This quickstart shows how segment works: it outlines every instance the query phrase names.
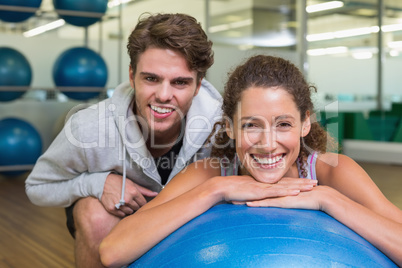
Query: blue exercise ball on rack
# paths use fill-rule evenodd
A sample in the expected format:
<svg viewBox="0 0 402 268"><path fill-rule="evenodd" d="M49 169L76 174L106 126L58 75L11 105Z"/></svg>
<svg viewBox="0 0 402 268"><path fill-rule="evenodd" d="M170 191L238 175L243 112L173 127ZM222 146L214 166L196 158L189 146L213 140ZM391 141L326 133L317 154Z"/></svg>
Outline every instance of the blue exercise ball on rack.
<svg viewBox="0 0 402 268"><path fill-rule="evenodd" d="M55 84L67 97L78 100L87 100L98 96L101 88L103 88L106 84L108 76L108 72L106 64L102 57L94 51L85 47L76 47L64 51L57 59L53 67L53 79ZM88 88L86 92L85 89L78 91L74 91L74 87L79 87ZM95 89L91 91L91 87Z"/></svg>
<svg viewBox="0 0 402 268"><path fill-rule="evenodd" d="M53 5L60 17L64 19L68 23L76 26L85 27L93 24L99 21L105 13L107 9L108 0L53 0ZM84 12L88 12L81 15L83 16L73 16L62 12L71 11ZM97 12L99 14L93 14Z"/></svg>
<svg viewBox="0 0 402 268"><path fill-rule="evenodd" d="M30 65L27 59L23 54L16 50L12 48L6 47L0 47L0 87L6 88L5 90L1 89L0 92L0 101L9 101L14 100L22 96L31 84L32 76L32 70ZM10 90L7 89L8 86L13 87L18 87L18 89L9 88Z"/></svg>
<svg viewBox="0 0 402 268"><path fill-rule="evenodd" d="M6 22L21 22L29 18L35 14L35 11L31 11L31 9L29 12L21 11L4 10L0 10L0 20L2 20ZM0 5L24 8L32 8L37 9L40 7L42 0L0 0Z"/></svg>
<svg viewBox="0 0 402 268"><path fill-rule="evenodd" d="M392 261L376 248L356 233L328 215L320 211L273 208L254 208L237 205L225 204L216 206L186 224L162 241L136 261L129 265L129 268L142 267L192 267L197 268L206 266L211 267L229 268L234 267L348 267L397 267Z"/></svg>
<svg viewBox="0 0 402 268"><path fill-rule="evenodd" d="M34 127L29 123L21 119L11 117L0 120L0 168L5 166L34 165L36 161L42 153L42 141L40 135ZM2 171L1 173L5 175L18 175L23 173L27 170L16 170L14 171Z"/></svg>

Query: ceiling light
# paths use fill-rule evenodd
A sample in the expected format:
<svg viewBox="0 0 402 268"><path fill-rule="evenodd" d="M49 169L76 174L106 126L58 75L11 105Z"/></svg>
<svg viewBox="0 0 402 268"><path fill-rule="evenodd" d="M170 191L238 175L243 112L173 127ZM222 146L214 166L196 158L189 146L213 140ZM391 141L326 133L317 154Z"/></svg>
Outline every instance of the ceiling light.
<svg viewBox="0 0 402 268"><path fill-rule="evenodd" d="M394 42L389 42L388 45L388 47L395 49L396 48L402 48L402 41L392 41Z"/></svg>
<svg viewBox="0 0 402 268"><path fill-rule="evenodd" d="M374 27L376 26L372 27L367 27L351 29L339 31L334 32L335 37L337 38L341 38L357 36L363 35L370 34L374 32L378 32L378 27Z"/></svg>
<svg viewBox="0 0 402 268"><path fill-rule="evenodd" d="M112 8L126 3L133 1L134 0L111 0L113 1L109 1L108 4L108 8Z"/></svg>
<svg viewBox="0 0 402 268"><path fill-rule="evenodd" d="M382 26L382 31L386 32L401 31L402 29L402 24L394 24L390 25L386 25Z"/></svg>
<svg viewBox="0 0 402 268"><path fill-rule="evenodd" d="M373 53L368 51L360 51L362 52L358 52L352 53L352 57L355 59L360 59L358 60L365 59L369 59L373 57Z"/></svg>
<svg viewBox="0 0 402 268"><path fill-rule="evenodd" d="M66 22L62 19L58 19L60 20L54 21L52 22L38 27L27 31L23 33L24 36L28 38L28 37L32 37L43 33L60 27L64 25L65 23Z"/></svg>
<svg viewBox="0 0 402 268"><path fill-rule="evenodd" d="M322 11L332 9L339 8L345 5L344 4L342 1L330 1L328 2L323 3L307 6L306 9L307 13L310 13Z"/></svg>
<svg viewBox="0 0 402 268"><path fill-rule="evenodd" d="M377 33L379 31L379 27L377 26L373 26L369 27L366 27L351 29L339 31L322 33L316 34L307 35L306 39L310 42L316 41L329 40L337 38L342 38L351 37L369 34L373 33Z"/></svg>
<svg viewBox="0 0 402 268"><path fill-rule="evenodd" d="M315 49L311 49L307 51L307 54L311 56L318 56L329 55L340 54L348 52L348 48L344 46L339 46L337 47L321 48Z"/></svg>
<svg viewBox="0 0 402 268"><path fill-rule="evenodd" d="M223 24L212 26L208 29L210 33L214 33L224 31L231 29L235 29L243 27L252 25L253 23L253 19L248 19L240 21L239 21Z"/></svg>
<svg viewBox="0 0 402 268"><path fill-rule="evenodd" d="M392 50L389 52L390 56L395 57L399 56L399 51L395 50Z"/></svg>

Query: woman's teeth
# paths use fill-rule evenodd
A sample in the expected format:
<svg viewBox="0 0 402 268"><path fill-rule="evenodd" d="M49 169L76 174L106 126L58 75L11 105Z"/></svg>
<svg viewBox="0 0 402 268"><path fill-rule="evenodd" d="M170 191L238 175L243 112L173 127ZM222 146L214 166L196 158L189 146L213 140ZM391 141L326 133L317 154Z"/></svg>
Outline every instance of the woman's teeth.
<svg viewBox="0 0 402 268"><path fill-rule="evenodd" d="M269 165L274 164L280 161L283 157L283 155L279 155L275 157L258 157L254 155L253 154L253 158L259 163L265 165Z"/></svg>
<svg viewBox="0 0 402 268"><path fill-rule="evenodd" d="M156 112L161 114L168 113L172 112L174 110L171 108L162 108L155 106L152 105L150 106L152 110Z"/></svg>

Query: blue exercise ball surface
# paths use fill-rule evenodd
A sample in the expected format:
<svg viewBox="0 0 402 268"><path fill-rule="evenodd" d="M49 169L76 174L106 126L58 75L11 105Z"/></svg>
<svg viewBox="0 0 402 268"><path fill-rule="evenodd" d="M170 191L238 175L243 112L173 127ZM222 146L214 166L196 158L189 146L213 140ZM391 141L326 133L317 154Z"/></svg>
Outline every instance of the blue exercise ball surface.
<svg viewBox="0 0 402 268"><path fill-rule="evenodd" d="M86 92L82 91L77 92L69 90L75 87L90 87L101 88L105 86L108 78L108 70L105 62L99 54L92 50L85 47L77 47L66 50L58 57L53 67L53 79L56 86L60 88L63 93L70 98L80 100L87 100L98 96L100 92L98 91L90 91ZM70 89L63 89L63 87L70 87Z"/></svg>
<svg viewBox="0 0 402 268"><path fill-rule="evenodd" d="M136 261L128 266L129 268L140 267L234 267L370 267L397 267L392 261L376 248L356 233L328 215L319 211L273 208L253 208L237 205L226 204L216 206L186 224L166 238Z"/></svg>
<svg viewBox="0 0 402 268"><path fill-rule="evenodd" d="M32 77L32 72L31 67L28 61L24 55L18 51L12 48L8 47L0 47L0 86L4 87L6 86L25 87L28 89L31 83ZM0 101L11 101L16 99L20 97L24 94L26 90L22 90L21 88L17 90L10 89L6 91L0 90Z"/></svg>
<svg viewBox="0 0 402 268"><path fill-rule="evenodd" d="M63 10L76 11L89 12L100 13L100 15L104 15L107 9L108 0L53 0L53 4L56 10ZM59 14L60 17L64 19L68 23L77 26L81 27L85 27L93 24L99 21L102 17L92 17L74 16Z"/></svg>
<svg viewBox="0 0 402 268"><path fill-rule="evenodd" d="M2 20L6 22L21 22L29 18L35 14L35 12L25 12L15 11L1 10L0 13L0 20ZM42 0L0 0L0 5L9 6L25 7L34 8L39 8L41 4Z"/></svg>
<svg viewBox="0 0 402 268"><path fill-rule="evenodd" d="M0 166L30 165L33 165L42 153L42 143L40 135L34 127L29 123L21 119L15 118L7 118L0 120ZM10 175L16 175L26 172L24 171L6 171L1 174Z"/></svg>

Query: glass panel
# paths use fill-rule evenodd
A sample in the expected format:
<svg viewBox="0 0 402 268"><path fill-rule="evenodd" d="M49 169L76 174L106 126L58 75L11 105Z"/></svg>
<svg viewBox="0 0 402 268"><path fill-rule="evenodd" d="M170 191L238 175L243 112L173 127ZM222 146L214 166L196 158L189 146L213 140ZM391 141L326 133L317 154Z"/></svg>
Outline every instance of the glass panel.
<svg viewBox="0 0 402 268"><path fill-rule="evenodd" d="M317 85L319 93L317 98L323 102L328 102L339 100L339 111L354 110L368 110L377 108L377 75L378 31L377 0L335 1L325 1L307 0L308 18L308 32L307 36L308 44L309 79ZM311 12L310 9L324 3L330 3L334 4L330 9Z"/></svg>
<svg viewBox="0 0 402 268"><path fill-rule="evenodd" d="M210 70L207 77L221 92L225 82L227 72L233 67L251 55L258 54L271 54L284 57L298 64L297 60L296 51L297 38L296 31L296 0L273 0L269 1L259 0L209 0L208 23L208 35L214 43L215 63Z"/></svg>
<svg viewBox="0 0 402 268"><path fill-rule="evenodd" d="M384 24L383 28L384 36L384 43L385 57L383 73L383 90L384 100L394 102L402 102L401 77L402 55L402 2L395 0L384 0L385 5Z"/></svg>

